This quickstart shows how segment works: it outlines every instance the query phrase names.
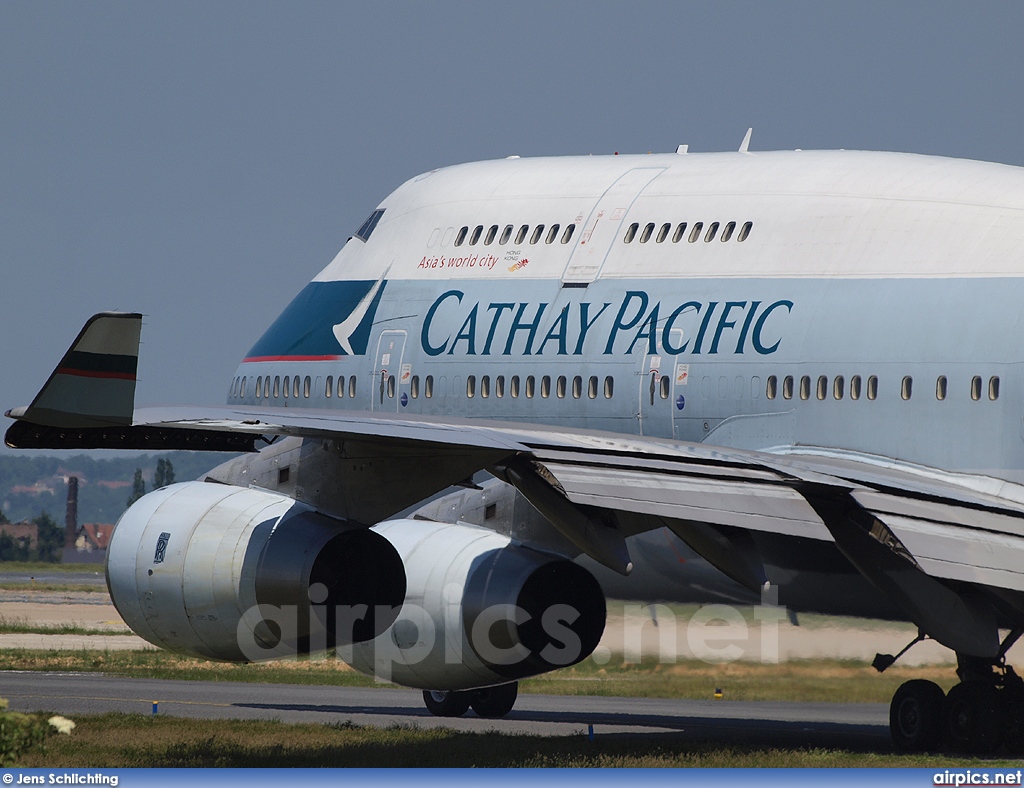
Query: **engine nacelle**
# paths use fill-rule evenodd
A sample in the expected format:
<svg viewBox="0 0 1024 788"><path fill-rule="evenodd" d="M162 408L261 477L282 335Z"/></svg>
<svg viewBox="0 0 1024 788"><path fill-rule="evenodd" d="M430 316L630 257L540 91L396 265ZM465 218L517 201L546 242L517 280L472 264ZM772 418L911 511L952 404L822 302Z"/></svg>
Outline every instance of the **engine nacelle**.
<svg viewBox="0 0 1024 788"><path fill-rule="evenodd" d="M405 564L408 585L404 607L392 627L378 638L338 651L355 669L407 686L433 690L459 690L504 683L580 662L592 653L603 632L607 613L603 593L591 574L573 562L526 548L488 529L462 524L447 524L418 520L398 520L373 527L399 551Z"/></svg>
<svg viewBox="0 0 1024 788"><path fill-rule="evenodd" d="M386 539L366 529L321 514L290 498L262 490L210 483L190 482L163 488L144 496L125 512L114 529L107 552L106 575L111 598L123 619L135 632L153 644L172 651L226 661L250 661L285 657L371 639L393 624L405 596L406 582L401 557Z"/></svg>

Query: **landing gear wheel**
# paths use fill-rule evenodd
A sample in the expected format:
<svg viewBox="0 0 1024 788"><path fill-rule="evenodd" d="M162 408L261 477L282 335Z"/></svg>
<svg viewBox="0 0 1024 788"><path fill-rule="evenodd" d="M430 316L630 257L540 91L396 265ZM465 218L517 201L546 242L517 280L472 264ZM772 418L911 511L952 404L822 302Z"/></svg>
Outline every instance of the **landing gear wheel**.
<svg viewBox="0 0 1024 788"><path fill-rule="evenodd" d="M893 742L896 748L904 752L924 752L938 749L942 742L945 694L937 684L926 680L912 680L901 685L893 697L890 708L890 729Z"/></svg>
<svg viewBox="0 0 1024 788"><path fill-rule="evenodd" d="M1001 692L1003 719L1003 743L1008 752L1013 755L1019 755L1024 753L1024 685L1012 670L1008 668L1008 674Z"/></svg>
<svg viewBox="0 0 1024 788"><path fill-rule="evenodd" d="M445 717L460 717L468 711L471 701L471 693L455 691L423 691L424 702L427 708L434 716Z"/></svg>
<svg viewBox="0 0 1024 788"><path fill-rule="evenodd" d="M471 693L471 705L476 714L482 718L502 718L512 710L517 698L518 682L513 682L508 684L476 690Z"/></svg>
<svg viewBox="0 0 1024 788"><path fill-rule="evenodd" d="M967 681L954 686L947 695L944 708L946 742L951 749L962 752L981 755L990 753L996 749L1000 742L1000 700L998 687L981 681Z"/></svg>

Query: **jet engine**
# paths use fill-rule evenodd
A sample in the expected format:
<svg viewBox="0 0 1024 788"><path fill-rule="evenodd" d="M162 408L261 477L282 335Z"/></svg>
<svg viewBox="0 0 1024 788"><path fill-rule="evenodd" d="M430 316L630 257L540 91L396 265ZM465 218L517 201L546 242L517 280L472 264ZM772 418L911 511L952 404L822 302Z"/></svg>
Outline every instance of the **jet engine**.
<svg viewBox="0 0 1024 788"><path fill-rule="evenodd" d="M592 653L603 633L606 615L605 598L597 582L588 571L568 560L530 549L488 529L461 523L449 524L420 520L393 520L372 528L396 548L405 563L408 586L403 610L387 632L373 640L338 650L342 657L360 671L410 687L448 691L502 684L580 662Z"/></svg>
<svg viewBox="0 0 1024 788"><path fill-rule="evenodd" d="M115 528L108 547L106 574L110 595L120 615L135 632L153 644L172 651L224 661L256 661L319 651L376 637L393 624L406 592L405 570L398 552L385 538L369 530L322 514L291 498L262 490L213 483L189 482L163 488L144 496L126 511Z"/></svg>

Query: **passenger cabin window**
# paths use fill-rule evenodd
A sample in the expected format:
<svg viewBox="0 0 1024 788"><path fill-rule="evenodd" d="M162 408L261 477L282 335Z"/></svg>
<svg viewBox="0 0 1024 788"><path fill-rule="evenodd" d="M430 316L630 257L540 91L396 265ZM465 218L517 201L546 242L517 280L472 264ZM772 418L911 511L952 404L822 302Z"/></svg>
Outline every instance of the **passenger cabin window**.
<svg viewBox="0 0 1024 788"><path fill-rule="evenodd" d="M793 398L794 388L794 376L785 376L783 383L783 399L789 400Z"/></svg>
<svg viewBox="0 0 1024 788"><path fill-rule="evenodd" d="M494 225L490 227L484 240L484 245L490 245L494 240L499 229L497 225Z"/></svg>
<svg viewBox="0 0 1024 788"><path fill-rule="evenodd" d="M659 230L658 234L656 238L656 242L660 243L664 242L671 228L671 225L665 222Z"/></svg>
<svg viewBox="0 0 1024 788"><path fill-rule="evenodd" d="M570 223L565 229L562 235L561 240L561 244L568 244L572 237L574 233L575 225Z"/></svg>
<svg viewBox="0 0 1024 788"><path fill-rule="evenodd" d="M604 397L607 399L612 399L614 392L614 380L612 376L606 376L604 383Z"/></svg>
<svg viewBox="0 0 1024 788"><path fill-rule="evenodd" d="M726 242L730 240L735 230L736 223L731 221L724 226L721 238L721 242Z"/></svg>
<svg viewBox="0 0 1024 788"><path fill-rule="evenodd" d="M338 398L343 398L345 393L345 376L338 376L337 383L337 390L336 388Z"/></svg>
<svg viewBox="0 0 1024 788"><path fill-rule="evenodd" d="M274 380L273 391L273 396L275 399L280 397L280 376L275 376Z"/></svg>
<svg viewBox="0 0 1024 788"><path fill-rule="evenodd" d="M566 396L566 376L558 376L556 383L556 396L561 399Z"/></svg>
<svg viewBox="0 0 1024 788"><path fill-rule="evenodd" d="M861 388L862 380L860 375L856 375L851 378L850 385L850 397L854 400L859 400L861 393Z"/></svg>
<svg viewBox="0 0 1024 788"><path fill-rule="evenodd" d="M938 376L936 383L936 400L942 401L946 399L947 395L947 380L946 376Z"/></svg>
<svg viewBox="0 0 1024 788"><path fill-rule="evenodd" d="M293 379L293 394L294 398L298 398L300 394L300 378L296 375Z"/></svg>
<svg viewBox="0 0 1024 788"><path fill-rule="evenodd" d="M241 386L239 396L240 398L244 398L246 393L246 389L247 377L243 377L241 380ZM995 399L996 397L991 397L991 384L990 386L990 398ZM996 378L992 380L997 380Z"/></svg>
<svg viewBox="0 0 1024 788"><path fill-rule="evenodd" d="M303 383L303 394L304 398L309 398L311 393L311 379L309 376L305 376Z"/></svg>
<svg viewBox="0 0 1024 788"><path fill-rule="evenodd" d="M504 376L498 376L495 381L495 396L498 398L503 398L505 391L505 380Z"/></svg>
<svg viewBox="0 0 1024 788"><path fill-rule="evenodd" d="M639 239L640 243L646 243L650 238L652 234L655 227L654 223L648 223L644 228Z"/></svg>
<svg viewBox="0 0 1024 788"><path fill-rule="evenodd" d="M410 395L412 399L417 399L419 396L420 380L418 375L413 375L410 381Z"/></svg>
<svg viewBox="0 0 1024 788"><path fill-rule="evenodd" d="M845 390L845 381L843 376L837 376L833 382L833 396L835 400L841 400L844 398Z"/></svg>
<svg viewBox="0 0 1024 788"><path fill-rule="evenodd" d="M484 229L482 225L478 225L473 231L472 235L470 237L470 245L476 245L480 239Z"/></svg>
<svg viewBox="0 0 1024 788"><path fill-rule="evenodd" d="M588 398L593 399L597 399L598 385L598 376L590 376L588 383Z"/></svg>
<svg viewBox="0 0 1024 788"><path fill-rule="evenodd" d="M819 376L816 388L816 395L818 400L823 400L826 398L828 389L828 378L825 376Z"/></svg>
<svg viewBox="0 0 1024 788"><path fill-rule="evenodd" d="M810 396L810 376L803 376L800 381L800 400L808 400Z"/></svg>
<svg viewBox="0 0 1024 788"><path fill-rule="evenodd" d="M696 222L693 226L687 242L691 243L695 243L699 238L703 229L703 222Z"/></svg>
<svg viewBox="0 0 1024 788"><path fill-rule="evenodd" d="M550 391L551 381L550 376L543 376L541 380L541 398L548 398L550 395Z"/></svg>
<svg viewBox="0 0 1024 788"><path fill-rule="evenodd" d="M582 376L576 376L573 378L572 389L572 395L574 399L580 399L582 396Z"/></svg>
<svg viewBox="0 0 1024 788"><path fill-rule="evenodd" d="M713 241L716 236L717 232L719 228L719 222L712 222L709 226L707 233L704 239L706 243Z"/></svg>
<svg viewBox="0 0 1024 788"><path fill-rule="evenodd" d="M348 394L349 398L355 398L357 389L357 377L354 375L349 378L348 390Z"/></svg>
<svg viewBox="0 0 1024 788"><path fill-rule="evenodd" d="M354 236L365 242L369 239L384 213L384 209L377 209L366 219Z"/></svg>
<svg viewBox="0 0 1024 788"><path fill-rule="evenodd" d="M327 375L325 385L325 398L332 398L333 394L333 377Z"/></svg>
<svg viewBox="0 0 1024 788"><path fill-rule="evenodd" d="M777 387L778 379L774 374L768 377L766 384L766 397L770 400L776 399L777 395Z"/></svg>
<svg viewBox="0 0 1024 788"><path fill-rule="evenodd" d="M512 225L508 225L503 229L501 237L498 244L505 245L511 236L514 229Z"/></svg>
<svg viewBox="0 0 1024 788"><path fill-rule="evenodd" d="M752 222L748 222L744 223L737 237L737 242L742 242L746 240L750 233L752 228Z"/></svg>
<svg viewBox="0 0 1024 788"><path fill-rule="evenodd" d="M255 398L258 400L262 398L262 377L258 377L257 379L255 393Z"/></svg>
<svg viewBox="0 0 1024 788"><path fill-rule="evenodd" d="M681 240L686 230L687 226L687 222L680 222L677 226L675 231L673 235L672 242L677 243Z"/></svg>
<svg viewBox="0 0 1024 788"><path fill-rule="evenodd" d="M481 377L481 387L480 392L482 398L489 398L490 394L490 378L487 374Z"/></svg>
<svg viewBox="0 0 1024 788"><path fill-rule="evenodd" d="M529 230L529 225L522 225L519 230L516 236L515 243L519 245L523 243Z"/></svg>
<svg viewBox="0 0 1024 788"><path fill-rule="evenodd" d="M873 375L868 377L867 382L867 400L874 400L877 398L878 386L878 377Z"/></svg>
<svg viewBox="0 0 1024 788"><path fill-rule="evenodd" d="M424 394L425 398L432 398L433 394L433 390L434 380L432 375L427 375L424 381Z"/></svg>
<svg viewBox="0 0 1024 788"><path fill-rule="evenodd" d="M456 237L454 245L457 246L461 246L464 242L469 231L469 229L467 226L463 226L459 231Z"/></svg>
<svg viewBox="0 0 1024 788"><path fill-rule="evenodd" d="M530 243L534 244L538 243L543 233L545 225L539 224L535 229L531 237Z"/></svg>
<svg viewBox="0 0 1024 788"><path fill-rule="evenodd" d="M526 379L525 394L526 398L534 398L535 394L535 380L534 376L528 376Z"/></svg>
<svg viewBox="0 0 1024 788"><path fill-rule="evenodd" d="M910 400L912 396L912 389L913 381L911 376L906 376L902 379L901 388L901 396L903 400Z"/></svg>
<svg viewBox="0 0 1024 788"><path fill-rule="evenodd" d="M468 398L474 398L476 391L476 378L473 374L467 377L467 383L466 394Z"/></svg>
<svg viewBox="0 0 1024 788"><path fill-rule="evenodd" d="M660 395L661 399L668 399L670 392L671 378L667 375L662 375L660 382Z"/></svg>
<svg viewBox="0 0 1024 788"><path fill-rule="evenodd" d="M639 223L633 223L628 226L624 239L623 239L625 243L631 243L635 236L639 227Z"/></svg>
<svg viewBox="0 0 1024 788"><path fill-rule="evenodd" d="M519 376L513 376L510 381L510 396L513 398L518 398L520 389L520 380Z"/></svg>
<svg viewBox="0 0 1024 788"><path fill-rule="evenodd" d="M1000 382L999 377L995 376L989 379L988 390L988 396L989 400L994 401L998 399ZM243 381L243 392L242 396L244 397L244 378Z"/></svg>
<svg viewBox="0 0 1024 788"><path fill-rule="evenodd" d="M551 244L557 239L558 233L560 229L560 225L556 223L551 226L545 239L545 244Z"/></svg>

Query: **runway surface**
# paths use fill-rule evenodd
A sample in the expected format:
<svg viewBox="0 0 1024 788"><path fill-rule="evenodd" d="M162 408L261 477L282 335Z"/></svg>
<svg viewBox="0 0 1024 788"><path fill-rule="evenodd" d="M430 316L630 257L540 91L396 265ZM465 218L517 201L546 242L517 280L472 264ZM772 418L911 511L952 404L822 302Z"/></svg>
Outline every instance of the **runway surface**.
<svg viewBox="0 0 1024 788"><path fill-rule="evenodd" d="M50 711L70 716L114 711L150 715L153 701L159 701L158 714L196 718L276 719L285 722L335 723L349 721L357 725L443 727L464 731L490 731L551 736L582 735L593 724L595 736L618 735L670 736L722 744L750 744L768 747L817 747L862 751L890 752L887 704L855 704L707 701L605 697L579 697L521 694L511 715L501 720L480 719L471 711L463 718L436 718L426 712L420 691L391 688L362 688L121 678L92 673L45 673L25 671L0 671L0 697L8 698L13 711Z"/></svg>

